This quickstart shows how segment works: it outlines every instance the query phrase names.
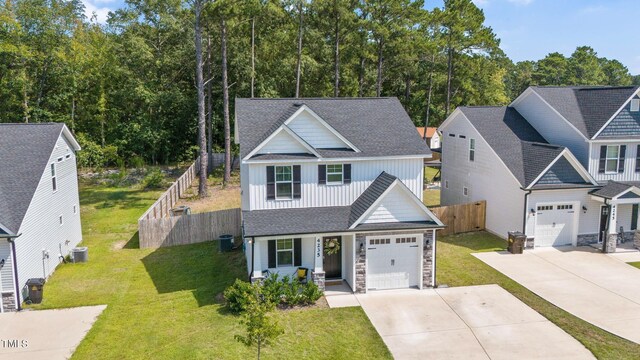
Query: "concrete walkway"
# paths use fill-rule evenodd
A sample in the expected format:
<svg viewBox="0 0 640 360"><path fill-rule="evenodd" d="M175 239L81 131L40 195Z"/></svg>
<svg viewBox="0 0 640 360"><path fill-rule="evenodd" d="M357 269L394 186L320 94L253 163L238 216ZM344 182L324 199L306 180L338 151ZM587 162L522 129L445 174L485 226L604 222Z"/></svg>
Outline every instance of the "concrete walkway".
<svg viewBox="0 0 640 360"><path fill-rule="evenodd" d="M631 259L632 255L605 255L589 247L569 248L548 248L525 251L523 255L514 255L504 252L477 253L473 255L555 305L605 330L640 344L640 269L627 265L624 261Z"/></svg>
<svg viewBox="0 0 640 360"><path fill-rule="evenodd" d="M381 291L355 296L396 359L593 359L592 354L580 343L496 284L442 289Z"/></svg>
<svg viewBox="0 0 640 360"><path fill-rule="evenodd" d="M104 305L96 306L82 307L54 310L26 311L15 313L6 313L0 314L0 359L24 360L53 360L70 358L77 347L90 329L97 318L107 306Z"/></svg>

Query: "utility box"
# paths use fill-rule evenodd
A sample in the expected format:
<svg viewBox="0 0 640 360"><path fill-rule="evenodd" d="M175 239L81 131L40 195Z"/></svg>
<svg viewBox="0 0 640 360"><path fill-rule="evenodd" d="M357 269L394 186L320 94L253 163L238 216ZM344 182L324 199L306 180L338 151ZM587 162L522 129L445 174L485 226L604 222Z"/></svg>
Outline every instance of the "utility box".
<svg viewBox="0 0 640 360"><path fill-rule="evenodd" d="M219 247L220 252L227 252L232 250L233 246L234 236L229 234L225 234L220 236L219 239L220 245L220 249Z"/></svg>
<svg viewBox="0 0 640 360"><path fill-rule="evenodd" d="M515 254L522 254L525 246L526 240L526 235L521 232L517 231L508 232L507 249L510 253Z"/></svg>
<svg viewBox="0 0 640 360"><path fill-rule="evenodd" d="M72 249L73 262L76 263L84 263L88 261L88 248L86 247L79 247Z"/></svg>
<svg viewBox="0 0 640 360"><path fill-rule="evenodd" d="M175 217L185 215L189 215L191 214L191 210L190 207L182 205L183 206L178 206L171 209L170 212L172 217Z"/></svg>
<svg viewBox="0 0 640 360"><path fill-rule="evenodd" d="M45 282L45 278L32 278L27 280L26 284L28 288L28 299L31 303L35 304L39 304L42 302L43 294L43 289Z"/></svg>

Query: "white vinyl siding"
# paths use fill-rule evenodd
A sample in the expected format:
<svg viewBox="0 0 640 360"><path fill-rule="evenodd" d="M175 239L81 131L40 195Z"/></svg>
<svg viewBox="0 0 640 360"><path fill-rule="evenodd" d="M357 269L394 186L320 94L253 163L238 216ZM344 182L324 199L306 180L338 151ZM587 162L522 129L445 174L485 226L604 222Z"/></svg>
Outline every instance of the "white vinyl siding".
<svg viewBox="0 0 640 360"><path fill-rule="evenodd" d="M619 143L613 142L609 143L597 142L591 142L591 149L588 169L591 175L599 182L605 182L609 180L620 181L640 181L640 172L635 172L636 158L638 156L637 149L638 145L640 145L640 141L636 142L629 142ZM616 171L611 173L599 173L599 162L601 146L608 146L611 145L618 147L620 145L626 145L626 148L624 162L624 172L620 173Z"/></svg>
<svg viewBox="0 0 640 360"><path fill-rule="evenodd" d="M243 197L248 196L249 207L242 210L251 210L285 208L343 206L351 205L379 175L383 171L398 177L421 201L423 196L422 190L423 158L411 159L398 158L389 160L374 160L348 161L351 165L351 183L338 186L328 186L318 185L318 163L301 163L301 198L288 201L266 201L266 167L274 164L248 164L248 186L243 189Z"/></svg>
<svg viewBox="0 0 640 360"><path fill-rule="evenodd" d="M439 129L445 133L442 152L442 177L445 181L445 186L441 191L441 202L442 206L487 200L486 229L502 237L506 237L508 231L522 229L524 192L520 189L520 185L478 132L471 125L464 115L459 113L443 128ZM475 139L475 162L468 161L468 141L457 137L448 137L450 133ZM464 196L463 191L464 186L468 188L468 196Z"/></svg>
<svg viewBox="0 0 640 360"><path fill-rule="evenodd" d="M403 189L396 185L390 192L386 194L375 209L361 223L378 223L397 222L420 221L429 220L424 212L409 196Z"/></svg>
<svg viewBox="0 0 640 360"><path fill-rule="evenodd" d="M62 255L66 256L82 239L80 216L73 216L73 205L79 203L76 163L76 157L73 152L68 159L56 164L57 192L52 192L50 164L69 152L70 144L61 135L49 158L48 165L43 169L40 181L18 232L22 234L16 241L16 250L20 287L21 289L28 278L35 278L48 277L54 270L59 263L58 254L62 249ZM49 252L49 258L43 261L42 248ZM60 226L59 221L60 214L64 217L64 224Z"/></svg>
<svg viewBox="0 0 640 360"><path fill-rule="evenodd" d="M12 268L13 268L11 250L9 242L5 238L0 238L0 260L5 260L4 266L0 270L0 284L1 292L14 292L15 290Z"/></svg>
<svg viewBox="0 0 640 360"><path fill-rule="evenodd" d="M600 211L600 206L602 203L591 199L589 193L592 189L567 189L563 190L555 190L535 191L530 194L528 198L527 215L527 227L526 234L530 237L535 237L535 215L530 212L531 207L535 209L536 204L556 204L565 203L574 205L573 209L578 217L578 228L576 232L577 235L584 234L594 234L598 232ZM583 206L587 209L585 213ZM623 214L620 210L619 216Z"/></svg>
<svg viewBox="0 0 640 360"><path fill-rule="evenodd" d="M563 145L569 149L582 165L586 166L589 156L589 148L584 136L580 133L547 104L543 100L535 91L529 90L529 94L522 98L512 106L550 143Z"/></svg>
<svg viewBox="0 0 640 360"><path fill-rule="evenodd" d="M282 130L275 136L266 143L256 154L280 154L303 153L310 153L308 149L304 146L296 139L286 131Z"/></svg>
<svg viewBox="0 0 640 360"><path fill-rule="evenodd" d="M348 145L344 142L325 126L305 110L288 124L289 128L308 143L315 148L348 148Z"/></svg>

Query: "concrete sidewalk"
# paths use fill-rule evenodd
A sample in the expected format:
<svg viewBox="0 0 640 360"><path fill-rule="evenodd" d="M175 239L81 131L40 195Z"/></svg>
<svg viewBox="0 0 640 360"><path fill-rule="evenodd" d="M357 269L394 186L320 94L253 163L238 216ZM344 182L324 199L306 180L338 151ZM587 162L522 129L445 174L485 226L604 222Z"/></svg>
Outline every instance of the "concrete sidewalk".
<svg viewBox="0 0 640 360"><path fill-rule="evenodd" d="M555 325L497 285L485 285L442 289L381 291L356 296L359 302L396 359L589 359L593 359L592 354L581 344Z"/></svg>
<svg viewBox="0 0 640 360"><path fill-rule="evenodd" d="M0 359L24 360L53 360L70 358L77 347L90 329L97 318L105 309L106 305L50 310L26 311L0 314Z"/></svg>
<svg viewBox="0 0 640 360"><path fill-rule="evenodd" d="M528 250L522 255L514 255L504 252L477 253L473 255L555 305L605 330L634 342L640 343L640 270L624 263L618 255L606 255L588 247L572 248L551 248Z"/></svg>

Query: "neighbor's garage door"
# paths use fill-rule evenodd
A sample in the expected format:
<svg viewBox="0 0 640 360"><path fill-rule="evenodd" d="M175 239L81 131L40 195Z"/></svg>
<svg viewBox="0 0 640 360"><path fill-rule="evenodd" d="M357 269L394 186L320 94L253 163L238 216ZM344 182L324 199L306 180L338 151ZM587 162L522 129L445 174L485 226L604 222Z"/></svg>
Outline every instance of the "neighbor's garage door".
<svg viewBox="0 0 640 360"><path fill-rule="evenodd" d="M422 235L406 235L371 237L367 237L367 289L385 289L404 288L418 286L419 280L421 258L420 245L422 241Z"/></svg>
<svg viewBox="0 0 640 360"><path fill-rule="evenodd" d="M576 214L572 204L556 204L552 205L537 205L535 233L535 246L554 246L571 245L573 239L575 218Z"/></svg>

